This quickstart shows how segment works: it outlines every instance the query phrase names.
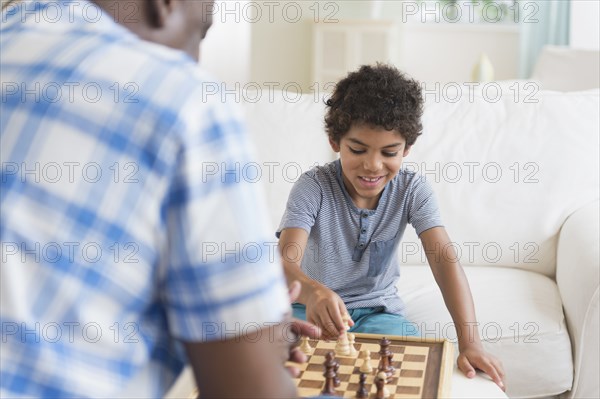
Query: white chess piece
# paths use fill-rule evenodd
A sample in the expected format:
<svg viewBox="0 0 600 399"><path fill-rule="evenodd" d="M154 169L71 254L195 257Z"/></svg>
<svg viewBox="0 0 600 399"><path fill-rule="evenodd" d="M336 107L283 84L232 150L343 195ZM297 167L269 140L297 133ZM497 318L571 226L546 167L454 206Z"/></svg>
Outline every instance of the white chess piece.
<svg viewBox="0 0 600 399"><path fill-rule="evenodd" d="M342 317L343 322L346 330L349 330L350 328L349 322L351 318L348 313L345 313Z"/></svg>
<svg viewBox="0 0 600 399"><path fill-rule="evenodd" d="M377 378L382 379L383 379L384 382L383 393L384 398L388 398L390 396L390 392L385 384L387 381L387 374L386 376L385 372L380 372L377 374Z"/></svg>
<svg viewBox="0 0 600 399"><path fill-rule="evenodd" d="M308 355L311 354L312 350L312 346L311 348L309 341L309 338L305 336L303 336L302 335L301 340L300 350L304 353Z"/></svg>
<svg viewBox="0 0 600 399"><path fill-rule="evenodd" d="M349 345L349 356L351 356L355 357L357 354L357 352L355 346L354 347L355 341L355 335L352 333L348 333Z"/></svg>
<svg viewBox="0 0 600 399"><path fill-rule="evenodd" d="M348 356L350 351L349 343L348 339L347 334L343 333L338 339L335 348L335 354L338 356Z"/></svg>
<svg viewBox="0 0 600 399"><path fill-rule="evenodd" d="M334 350L337 356L350 356L350 347L348 339L348 334L344 333L338 338L336 346ZM349 324L350 316L346 312L342 317L346 330L350 329Z"/></svg>
<svg viewBox="0 0 600 399"><path fill-rule="evenodd" d="M365 351L361 351L361 357L363 360L363 362L360 368L360 372L364 373L369 374L373 371L373 369L371 365L370 352L369 350L363 350Z"/></svg>

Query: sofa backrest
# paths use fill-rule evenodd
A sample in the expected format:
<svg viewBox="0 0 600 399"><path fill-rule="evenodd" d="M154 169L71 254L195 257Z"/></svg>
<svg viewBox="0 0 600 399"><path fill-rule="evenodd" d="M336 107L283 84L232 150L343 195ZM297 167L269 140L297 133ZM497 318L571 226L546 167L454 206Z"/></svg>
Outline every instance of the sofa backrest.
<svg viewBox="0 0 600 399"><path fill-rule="evenodd" d="M565 93L536 91L528 86L492 85L454 91L441 89L439 93L426 93L426 105L423 119L424 131L406 159L404 167L420 172L432 185L437 196L443 219L462 264L516 267L552 276L555 272L557 235L562 224L572 212L598 198L599 183L599 91ZM270 206L272 227L274 231L283 213L289 192L300 171L335 159L323 129L324 104L322 100L306 94L294 102L282 92L276 92L270 99L264 94L259 101L244 103L250 132L258 149L258 162L265 172L262 179ZM413 229L409 227L399 248L401 264L425 264L426 260Z"/></svg>
<svg viewBox="0 0 600 399"><path fill-rule="evenodd" d="M307 171L316 165L321 165L336 159L335 153L330 148L324 129L324 104L322 98L306 95L298 95L280 91L265 91L246 95L242 103L249 131L254 143L261 174L260 183L264 185L268 203L272 229L275 232L283 214L289 193L294 183L302 173Z"/></svg>

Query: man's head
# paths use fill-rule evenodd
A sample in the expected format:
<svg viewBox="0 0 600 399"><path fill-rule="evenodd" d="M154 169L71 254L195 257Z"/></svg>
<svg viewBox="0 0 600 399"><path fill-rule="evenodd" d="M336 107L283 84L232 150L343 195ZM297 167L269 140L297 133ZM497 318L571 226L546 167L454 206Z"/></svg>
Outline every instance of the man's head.
<svg viewBox="0 0 600 399"><path fill-rule="evenodd" d="M406 147L412 146L422 131L421 117L423 112L423 101L421 89L419 83L407 77L392 66L378 63L374 66L364 65L357 71L351 73L337 84L332 96L327 102L327 111L325 119L327 133L331 141L339 144L342 137L349 132L353 125L365 125L389 131L393 130L401 135L406 141Z"/></svg>
<svg viewBox="0 0 600 399"><path fill-rule="evenodd" d="M199 50L200 42L205 36L212 23L212 13L214 0L94 0L105 12L111 15L117 22L126 27L144 40L153 42L184 51L195 59L199 60Z"/></svg>

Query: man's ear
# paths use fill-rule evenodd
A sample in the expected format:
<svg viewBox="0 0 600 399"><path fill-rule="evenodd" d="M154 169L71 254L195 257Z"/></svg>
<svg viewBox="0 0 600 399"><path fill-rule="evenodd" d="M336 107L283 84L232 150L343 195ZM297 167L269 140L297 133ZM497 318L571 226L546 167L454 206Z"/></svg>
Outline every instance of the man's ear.
<svg viewBox="0 0 600 399"><path fill-rule="evenodd" d="M152 27L157 28L163 28L170 14L173 10L173 0L148 0L146 4L146 12L150 23Z"/></svg>
<svg viewBox="0 0 600 399"><path fill-rule="evenodd" d="M329 141L330 145L334 152L340 152L340 147L339 143L336 143L333 139L329 138Z"/></svg>
<svg viewBox="0 0 600 399"><path fill-rule="evenodd" d="M406 146L403 153L403 157L407 157L410 151L411 147L412 146Z"/></svg>

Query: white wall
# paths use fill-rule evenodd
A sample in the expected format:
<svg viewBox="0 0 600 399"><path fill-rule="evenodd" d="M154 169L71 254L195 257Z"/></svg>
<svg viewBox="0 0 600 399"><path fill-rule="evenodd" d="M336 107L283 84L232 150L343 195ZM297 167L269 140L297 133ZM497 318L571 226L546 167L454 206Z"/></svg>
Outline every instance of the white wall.
<svg viewBox="0 0 600 399"><path fill-rule="evenodd" d="M486 53L494 66L496 79L509 79L517 77L518 59L518 31L516 27L502 24L477 24L425 23L415 14L409 21L401 14L406 4L399 0L389 0L378 2L364 1L285 1L216 0L213 18L214 23L202 45L201 52L201 64L218 78L231 85L255 82L262 86L277 82L280 88L286 84L297 84L306 92L313 85L312 68L312 26L315 19L322 22L327 19L332 23L340 19L372 18L374 10L380 17L396 19L399 29L399 67L417 79L428 83L470 80L471 71L481 53ZM574 6L584 6L586 18L590 19L589 3L599 4L594 1L574 1ZM573 16L579 15L581 8L574 7ZM575 28L573 37L580 35ZM597 18L594 29L598 29Z"/></svg>
<svg viewBox="0 0 600 399"><path fill-rule="evenodd" d="M233 88L238 81L242 85L250 80L250 64L252 24L248 14L252 11L249 0L223 1L216 0L214 5L213 14L213 25L201 45L201 65L219 79Z"/></svg>
<svg viewBox="0 0 600 399"><path fill-rule="evenodd" d="M596 50L600 49L600 1L596 0L572 0L570 14L570 46L574 48L587 49L592 49Z"/></svg>
<svg viewBox="0 0 600 399"><path fill-rule="evenodd" d="M514 25L465 23L461 24L421 22L420 15L413 15L408 23L401 13L407 6L401 0L369 1L319 1L278 1L272 9L272 21L265 15L252 24L251 57L251 80L261 84L265 82L298 83L306 92L314 84L312 76L312 25L315 17L322 21L327 17L334 23L336 19L371 18L374 12L383 18L396 20L400 32L398 45L400 50L398 66L419 80L431 83L461 82L470 80L471 71L482 53L486 53L494 66L496 79L513 79L517 77L519 39L518 28ZM265 12L268 8L265 1L252 1ZM297 4L300 8L302 18L295 21L295 8ZM413 0L410 4L421 4ZM423 8L418 11L425 14Z"/></svg>

